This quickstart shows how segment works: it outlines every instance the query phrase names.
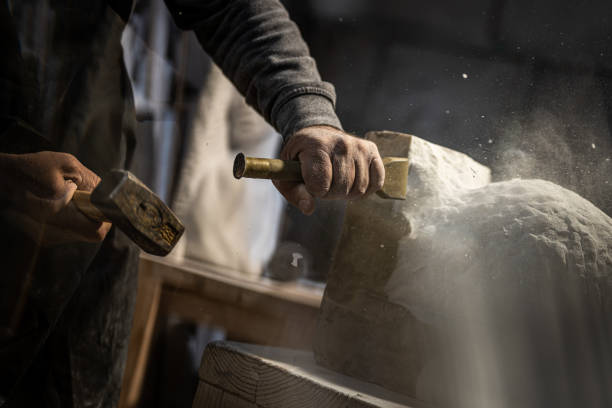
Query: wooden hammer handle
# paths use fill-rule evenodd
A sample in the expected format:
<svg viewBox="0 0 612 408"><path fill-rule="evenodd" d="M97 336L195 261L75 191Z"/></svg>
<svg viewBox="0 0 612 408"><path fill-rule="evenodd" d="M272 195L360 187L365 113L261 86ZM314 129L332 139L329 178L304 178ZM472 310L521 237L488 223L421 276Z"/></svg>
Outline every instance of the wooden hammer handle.
<svg viewBox="0 0 612 408"><path fill-rule="evenodd" d="M300 164L300 161L288 161L276 159L245 157L241 152L236 157L234 162L233 173L235 178L239 179L243 177L250 178L290 181L303 181Z"/></svg>
<svg viewBox="0 0 612 408"><path fill-rule="evenodd" d="M72 197L72 201L81 212L89 218L94 221L99 222L110 222L110 220L96 207L92 203L90 199L91 193L89 192L77 190Z"/></svg>

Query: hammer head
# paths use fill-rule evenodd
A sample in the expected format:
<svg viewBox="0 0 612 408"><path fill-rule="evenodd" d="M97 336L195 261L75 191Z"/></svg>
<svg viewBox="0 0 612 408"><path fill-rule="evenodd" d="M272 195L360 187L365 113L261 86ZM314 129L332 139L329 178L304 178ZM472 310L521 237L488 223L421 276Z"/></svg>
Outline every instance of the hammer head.
<svg viewBox="0 0 612 408"><path fill-rule="evenodd" d="M91 202L114 224L133 240L142 250L155 255L164 256L168 254L178 241L184 231L184 226L168 206L130 172L123 170L112 170L102 178L101 182L91 194Z"/></svg>

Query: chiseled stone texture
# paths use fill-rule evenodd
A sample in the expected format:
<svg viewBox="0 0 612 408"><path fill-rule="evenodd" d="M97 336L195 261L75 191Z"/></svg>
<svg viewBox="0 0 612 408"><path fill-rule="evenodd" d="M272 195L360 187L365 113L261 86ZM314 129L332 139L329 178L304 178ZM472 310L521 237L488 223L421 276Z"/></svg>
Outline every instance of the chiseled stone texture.
<svg viewBox="0 0 612 408"><path fill-rule="evenodd" d="M609 406L612 402L612 327L608 322L612 311L612 219L584 198L555 184L540 180L513 180L489 184L489 170L460 154L413 137L409 154L412 164L409 180L409 199L404 202L388 202L375 198L349 204L342 235L322 305L314 353L321 364L441 406L476 407ZM368 136L377 142L381 135L401 146L401 137L376 133ZM382 154L392 154L388 147L381 146Z"/></svg>
<svg viewBox="0 0 612 408"><path fill-rule="evenodd" d="M375 142L383 156L410 157L411 171L408 182L409 197L407 201L384 200L376 196L363 200L351 202L347 207L343 232L334 259L322 305L315 342L315 354L321 364L357 377L382 384L414 396L417 377L436 345L435 328L417 319L409 310L400 305L387 301L386 284L398 266L397 257L400 241L411 233L409 215L420 213L426 202L436 202L441 198L438 190L429 186L442 186L449 191L464 188L474 188L488 183L490 178L489 170L463 154L432 144L418 138L391 132L370 132L365 137Z"/></svg>
<svg viewBox="0 0 612 408"><path fill-rule="evenodd" d="M540 180L512 180L495 183L461 193L412 222L413 234L399 241L397 266L387 283L387 301L402 305L420 321L439 330L443 337L441 348L423 370L417 381L416 393L418 397L445 405L510 407L573 406L606 407L612 400L612 355L609 318L612 308L612 219L582 197L555 184Z"/></svg>

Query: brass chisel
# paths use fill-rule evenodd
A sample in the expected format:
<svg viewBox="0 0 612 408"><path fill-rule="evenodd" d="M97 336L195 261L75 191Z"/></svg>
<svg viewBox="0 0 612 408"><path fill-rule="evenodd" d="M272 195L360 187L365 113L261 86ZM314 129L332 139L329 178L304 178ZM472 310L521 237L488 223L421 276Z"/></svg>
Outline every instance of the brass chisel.
<svg viewBox="0 0 612 408"><path fill-rule="evenodd" d="M243 153L239 153L234 160L233 174L236 179L247 178L266 179L288 181L303 181L300 164L300 161L288 161L277 159L260 158L246 157ZM396 199L405 200L407 193L407 179L409 171L409 163L408 158L396 157L385 157L382 159L385 170L385 180L382 188L376 193L381 197L387 199Z"/></svg>

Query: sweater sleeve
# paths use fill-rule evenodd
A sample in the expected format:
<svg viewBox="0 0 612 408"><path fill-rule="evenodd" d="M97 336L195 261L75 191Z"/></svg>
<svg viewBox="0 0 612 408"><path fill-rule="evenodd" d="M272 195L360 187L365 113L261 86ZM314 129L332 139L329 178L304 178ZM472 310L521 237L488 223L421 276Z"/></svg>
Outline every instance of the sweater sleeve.
<svg viewBox="0 0 612 408"><path fill-rule="evenodd" d="M301 128L314 125L326 125L342 128L335 112L335 91L332 85L321 80L316 65L296 25L290 19L287 12L278 0L165 0L168 7L177 25L183 30L193 30L205 50L245 97L248 104L252 106L286 138Z"/></svg>

